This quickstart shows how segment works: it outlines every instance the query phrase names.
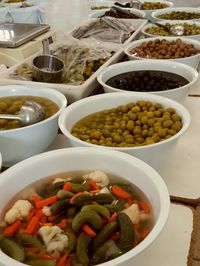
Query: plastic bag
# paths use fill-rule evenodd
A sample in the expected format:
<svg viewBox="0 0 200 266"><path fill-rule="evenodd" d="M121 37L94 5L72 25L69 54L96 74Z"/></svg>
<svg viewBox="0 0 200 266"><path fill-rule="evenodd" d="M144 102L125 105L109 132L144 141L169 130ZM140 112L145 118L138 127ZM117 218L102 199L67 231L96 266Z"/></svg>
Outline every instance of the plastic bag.
<svg viewBox="0 0 200 266"><path fill-rule="evenodd" d="M109 48L101 46L97 46L93 43L89 44L84 42L78 41L73 39L73 41L67 41L64 43L54 43L50 48L53 55L57 56L62 59L65 65L65 68L63 76L63 84L67 84L78 85L82 84L110 58L114 52L114 51ZM32 80L32 65L27 60L19 66L15 71L11 73L9 77L13 79L28 80Z"/></svg>
<svg viewBox="0 0 200 266"><path fill-rule="evenodd" d="M102 17L104 18L99 18L93 21L91 21L85 25L78 28L73 31L72 34L73 37L78 39L87 38L94 38L100 41L107 42L109 42L121 44L125 42L131 35L135 30L134 26L129 22L125 22L121 20L109 17Z"/></svg>

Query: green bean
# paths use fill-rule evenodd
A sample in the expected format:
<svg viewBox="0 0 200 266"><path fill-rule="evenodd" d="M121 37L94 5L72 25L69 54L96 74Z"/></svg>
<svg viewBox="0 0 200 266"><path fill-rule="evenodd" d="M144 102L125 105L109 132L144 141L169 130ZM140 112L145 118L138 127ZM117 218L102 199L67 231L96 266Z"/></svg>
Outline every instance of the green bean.
<svg viewBox="0 0 200 266"><path fill-rule="evenodd" d="M90 191L91 189L90 184L89 186L88 182L84 182L86 183L80 184L72 183L71 186L70 192L71 190L74 194L75 193L86 191Z"/></svg>
<svg viewBox="0 0 200 266"><path fill-rule="evenodd" d="M118 225L116 221L112 221L110 222L104 226L101 230L96 236L93 242L92 248L93 247L95 249L102 245L109 237L113 233L117 231Z"/></svg>
<svg viewBox="0 0 200 266"><path fill-rule="evenodd" d="M75 234L71 231L65 231L66 236L67 234L68 240L68 245L67 249L69 252L73 252L75 248L77 242L77 238Z"/></svg>
<svg viewBox="0 0 200 266"><path fill-rule="evenodd" d="M38 259L37 258L37 254L36 253L28 252L24 255L26 256L26 260Z"/></svg>
<svg viewBox="0 0 200 266"><path fill-rule="evenodd" d="M55 214L61 212L66 209L69 202L69 199L61 199L55 203L52 205L51 204L50 210L51 214Z"/></svg>
<svg viewBox="0 0 200 266"><path fill-rule="evenodd" d="M113 243L113 241L109 240L106 242L97 249L94 253L91 259L92 263L95 264L102 262L104 262L106 258L106 254L108 250L112 247Z"/></svg>
<svg viewBox="0 0 200 266"><path fill-rule="evenodd" d="M87 253L89 246L90 243L92 239L91 237L84 233L82 233L78 238L77 244L76 247L76 255L78 259L78 260L83 266L87 266L89 263L89 258Z"/></svg>
<svg viewBox="0 0 200 266"><path fill-rule="evenodd" d="M66 212L66 216L70 218L72 218L76 215L77 211L76 207L69 207Z"/></svg>
<svg viewBox="0 0 200 266"><path fill-rule="evenodd" d="M104 205L108 210L109 208L109 211L113 213L114 212L118 212L123 210L124 208L125 203L126 205L126 201L122 199L117 200L115 203L110 204L106 204Z"/></svg>
<svg viewBox="0 0 200 266"><path fill-rule="evenodd" d="M82 211L77 214L76 215L73 219L72 222L72 229L76 232L78 232L84 223L88 222L89 223L93 226L94 229L99 230L102 226L102 222L101 218L95 211L91 210L89 211Z"/></svg>
<svg viewBox="0 0 200 266"><path fill-rule="evenodd" d="M73 177L70 181L72 183L82 184L84 182L84 178L81 176L75 176L77 177Z"/></svg>
<svg viewBox="0 0 200 266"><path fill-rule="evenodd" d="M132 222L127 214L126 214L122 212L117 214L117 221L119 225L120 229L120 238L117 244L122 251L126 252L132 248L133 248L133 243L135 236L134 230Z"/></svg>
<svg viewBox="0 0 200 266"><path fill-rule="evenodd" d="M38 237L30 235L31 234L21 234L19 235L20 234L16 235L21 239L24 245L29 245L33 246L37 248L42 252L45 252L45 248L41 241L40 241Z"/></svg>
<svg viewBox="0 0 200 266"><path fill-rule="evenodd" d="M57 194L57 196L59 199L70 198L75 194L69 191L63 190L64 189L60 190L59 190Z"/></svg>
<svg viewBox="0 0 200 266"><path fill-rule="evenodd" d="M73 204L76 206L81 206L90 204L92 202L91 195L87 194L89 195L85 194L81 194L83 195L78 196L74 199Z"/></svg>
<svg viewBox="0 0 200 266"><path fill-rule="evenodd" d="M23 247L19 245L19 244L12 240L7 238L3 238L0 243L0 247L4 253L8 254L10 257L20 262L23 262L25 258L25 253Z"/></svg>
<svg viewBox="0 0 200 266"><path fill-rule="evenodd" d="M39 259L32 259L34 260L30 260L26 261L26 264L32 266L56 266L56 262L52 261L53 260Z"/></svg>
<svg viewBox="0 0 200 266"><path fill-rule="evenodd" d="M98 204L92 204L94 205L90 204L92 205L86 205L82 207L81 211L88 211L92 210L96 212L105 218L109 217L110 215L110 211L105 207Z"/></svg>
<svg viewBox="0 0 200 266"><path fill-rule="evenodd" d="M100 204L108 204L112 202L113 202L114 198L115 199L111 193L101 193L103 194L98 194L94 195L91 197L92 201L94 201Z"/></svg>

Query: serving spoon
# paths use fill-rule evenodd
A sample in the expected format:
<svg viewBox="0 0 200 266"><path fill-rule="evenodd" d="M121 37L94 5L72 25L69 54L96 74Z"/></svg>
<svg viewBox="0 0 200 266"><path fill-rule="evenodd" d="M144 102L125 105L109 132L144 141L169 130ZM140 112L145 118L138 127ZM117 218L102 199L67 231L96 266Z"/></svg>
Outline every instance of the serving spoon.
<svg viewBox="0 0 200 266"><path fill-rule="evenodd" d="M44 118L45 114L45 108L38 103L37 103L34 101L28 100L30 101L27 101L22 105L18 115L2 114L0 114L0 119L4 119L19 120L21 125L23 126L27 126L38 122L42 120Z"/></svg>

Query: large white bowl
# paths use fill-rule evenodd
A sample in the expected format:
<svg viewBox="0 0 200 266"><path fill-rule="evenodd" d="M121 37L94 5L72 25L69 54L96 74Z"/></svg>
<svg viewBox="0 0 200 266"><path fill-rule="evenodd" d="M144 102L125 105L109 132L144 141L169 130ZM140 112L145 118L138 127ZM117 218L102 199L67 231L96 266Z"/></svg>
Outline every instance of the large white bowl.
<svg viewBox="0 0 200 266"><path fill-rule="evenodd" d="M118 106L127 104L131 102L135 102L139 100L145 100L149 101L153 103L159 102L165 108L171 107L175 109L178 114L182 116L183 124L182 129L174 136L164 141L149 145L134 147L103 147L108 150L112 149L127 153L137 157L141 159L146 162L152 166L159 171L163 164L166 164L168 159L176 145L177 140L182 136L189 126L190 122L190 115L186 108L180 104L167 98L152 94L144 93L137 93L133 92L119 93L108 93L100 95L92 96L81 100L72 104L63 110L60 115L59 120L59 126L64 135L68 138L72 146L95 147L99 148L104 146L101 146L85 142L77 138L70 133L72 128L76 122L88 115L107 109L113 108Z"/></svg>
<svg viewBox="0 0 200 266"><path fill-rule="evenodd" d="M1 171L2 163L2 156L0 151L0 169Z"/></svg>
<svg viewBox="0 0 200 266"><path fill-rule="evenodd" d="M176 12L177 11L189 12L190 14L190 12L195 13L200 13L200 9L199 8L189 7L173 7L169 9L166 9L159 10L152 12L151 16L153 21L153 22L158 21L162 21L167 19L162 19L157 17L157 16L170 13L174 11ZM200 21L200 17L199 19L193 19L193 21Z"/></svg>
<svg viewBox="0 0 200 266"><path fill-rule="evenodd" d="M146 15L144 11L132 8L133 9L128 9L131 13L137 16L142 19L145 18ZM110 8L106 9L95 11L89 16L92 18L98 18L104 15L106 11L107 11L111 10L109 9Z"/></svg>
<svg viewBox="0 0 200 266"><path fill-rule="evenodd" d="M159 24L164 25L167 23L171 25L182 24L185 22L185 23L193 25L194 24L199 27L200 27L200 20L199 22L197 21L198 22L190 21L172 20L168 20L166 21L159 21ZM158 37L156 36L164 37L162 36L166 37L167 36L161 35L154 35L146 32L146 30L153 27L158 27L156 26L158 25L149 23L147 24L142 28L141 32L144 36L149 38L150 37ZM194 35L184 35L181 37L188 38L200 41L200 34L196 34Z"/></svg>
<svg viewBox="0 0 200 266"><path fill-rule="evenodd" d="M174 3L173 5L173 2L167 1L161 0L163 1L157 0L140 0L141 3L148 2L160 2L164 4L166 4L169 6L161 9L147 10L141 10L145 12L146 16L147 19L153 22L153 20L151 14L156 11L159 10L168 10L168 9L173 7Z"/></svg>
<svg viewBox="0 0 200 266"><path fill-rule="evenodd" d="M155 219L154 227L147 237L137 246L123 255L117 258L99 265L108 266L121 265L130 259L136 256L144 250L155 240L162 230L167 220L170 204L169 195L165 184L160 175L151 167L140 160L129 155L115 151L102 149L86 148L66 148L45 153L35 156L17 164L1 174L0 183L0 189L1 193L0 202L0 213L11 198L25 187L38 180L46 176L51 176L58 173L76 171L89 171L98 169L110 174L123 177L140 188L147 197L151 203ZM23 266L24 264L16 261L9 257L4 253L0 251L0 265L5 266Z"/></svg>
<svg viewBox="0 0 200 266"><path fill-rule="evenodd" d="M10 166L24 159L42 152L45 151L57 135L58 127L58 117L60 113L67 105L67 101L64 95L56 90L42 87L27 86L17 85L9 85L5 86L0 86L0 97L22 95L26 95L39 96L47 98L53 101L59 106L59 110L52 116L42 121L35 124L15 129L9 130L4 130L0 131L0 152L2 153L3 163L4 166Z"/></svg>
<svg viewBox="0 0 200 266"><path fill-rule="evenodd" d="M130 51L134 48L139 46L144 42L154 41L154 40L158 39L162 40L164 39L168 41L173 41L177 39L178 37L161 37L157 36L159 37L154 37L146 39L137 40L132 42L125 47L124 50L125 54L128 55L129 60L146 60L146 58L138 57L130 53ZM197 69L199 64L200 58L200 53L189 57L188 57L173 59L165 59L173 62L182 63ZM200 42L196 40L188 38L179 37L184 43L191 44L195 47L195 48L200 50ZM161 60L159 59L154 59L157 60Z"/></svg>
<svg viewBox="0 0 200 266"><path fill-rule="evenodd" d="M115 64L106 68L99 74L97 78L99 83L103 86L104 92L108 93L111 92L127 92L127 91L112 87L106 84L109 79L119 74L133 71L144 70L148 70L163 71L173 73L182 76L190 82L184 86L174 89L162 91L153 91L148 93L150 93L166 97L179 102L183 103L187 97L189 93L190 87L197 81L198 77L198 72L193 68L189 66L179 63L172 62L168 60L151 60L145 59L147 60L138 60L126 62ZM141 92L135 92L140 93Z"/></svg>

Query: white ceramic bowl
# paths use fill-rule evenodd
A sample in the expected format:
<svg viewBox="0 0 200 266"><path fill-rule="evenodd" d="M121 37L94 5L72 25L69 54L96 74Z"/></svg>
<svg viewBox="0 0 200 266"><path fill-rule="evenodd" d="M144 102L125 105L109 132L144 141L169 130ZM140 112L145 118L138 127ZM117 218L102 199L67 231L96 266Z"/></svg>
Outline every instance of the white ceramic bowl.
<svg viewBox="0 0 200 266"><path fill-rule="evenodd" d="M138 60L125 62L112 65L106 68L99 74L97 78L99 83L103 86L105 93L114 92L128 92L123 90L109 86L106 83L109 79L116 75L128 72L142 70L148 70L163 71L172 73L177 74L186 78L190 82L184 86L175 89L163 91L154 91L150 93L166 97L179 102L183 103L189 93L190 87L197 81L198 77L198 72L193 68L183 64L179 63L172 62L168 60L151 60L145 59L147 60ZM141 92L135 92L140 93Z"/></svg>
<svg viewBox="0 0 200 266"><path fill-rule="evenodd" d="M142 19L145 18L146 15L144 11L136 9L135 9L131 8L133 9L128 9L131 13L137 16ZM111 10L109 9L110 8L106 9L95 11L89 16L92 18L98 18L104 15L106 11L107 11Z"/></svg>
<svg viewBox="0 0 200 266"><path fill-rule="evenodd" d="M163 1L157 0L140 0L141 3L148 2L155 2L153 3L158 2L160 2L164 4L167 4L168 6L164 8L160 9L148 10L141 10L144 11L146 15L146 19L147 19L153 22L153 20L151 14L156 11L159 10L168 10L168 9L173 7L174 3L173 5L173 2L167 1L161 0Z"/></svg>
<svg viewBox="0 0 200 266"><path fill-rule="evenodd" d="M98 0L100 1L90 1L90 5L91 9L93 10L90 11L95 12L98 10L100 10L105 9L103 8L101 7L106 7L104 8L106 9L112 7L114 5L115 1L104 1ZM97 8L97 9L93 9L91 8ZM98 9L99 7L101 9Z"/></svg>
<svg viewBox="0 0 200 266"><path fill-rule="evenodd" d="M166 9L159 10L152 12L151 16L153 21L153 22L158 21L166 20L167 19L162 19L157 17L157 16L170 13L174 11L176 12L178 11L182 12L183 10L183 12L196 13L200 13L200 12L199 8L189 7L173 7L169 9ZM200 21L200 17L199 19L192 19L195 21Z"/></svg>
<svg viewBox="0 0 200 266"><path fill-rule="evenodd" d="M0 87L0 97L22 95L26 95L39 96L47 98L55 102L59 107L59 111L49 118L35 124L24 127L19 128L10 130L4 130L0 131L0 152L2 153L3 163L4 166L10 166L24 159L42 152L48 147L57 135L58 127L58 117L60 113L67 105L67 101L64 95L56 90L42 87L27 86L17 85L7 85Z"/></svg>
<svg viewBox="0 0 200 266"><path fill-rule="evenodd" d="M140 160L129 155L115 151L102 149L86 148L66 148L45 153L35 156L17 164L1 174L0 183L0 189L1 193L0 202L0 213L4 207L14 195L30 184L46 176L51 176L58 173L76 171L89 171L98 169L114 175L123 177L134 184L142 190L149 200L152 206L155 219L155 224L152 230L146 238L141 243L131 250L123 255L117 258L99 265L108 266L121 265L130 259L136 256L145 249L155 240L162 230L167 220L170 204L169 195L165 184L160 175L151 167ZM12 259L2 252L0 250L0 264L3 266L22 266L25 265Z"/></svg>
<svg viewBox="0 0 200 266"><path fill-rule="evenodd" d="M137 40L132 42L125 47L124 50L124 51L126 55L127 53L129 60L146 60L146 58L138 57L130 53L130 51L134 48L139 46L144 42L155 41L153 40L160 39L160 40L164 39L168 41L173 41L177 39L179 37L161 37L157 36L159 37L154 37L146 39ZM200 53L189 57L187 57L174 59L170 59L172 62L182 63L192 67L196 69L198 67L200 59ZM200 50L200 42L196 40L192 39L186 38L181 37L180 39L185 43L190 44L192 44L195 48ZM161 60L159 59L154 59L157 60ZM166 60L170 60L168 59L166 59Z"/></svg>
<svg viewBox="0 0 200 266"><path fill-rule="evenodd" d="M76 122L88 115L107 109L113 108L118 106L127 104L131 102L135 102L139 100L145 100L149 101L153 103L159 102L165 108L171 107L175 109L178 114L182 116L183 124L182 129L174 136L164 141L149 145L134 147L103 147L108 150L112 149L127 153L139 158L146 162L152 166L157 170L160 170L163 164L166 164L167 160L171 154L175 145L177 141L187 129L190 123L190 117L189 113L185 107L178 103L167 98L156 95L145 93L137 93L131 92L121 93L123 92L117 93L108 93L100 95L93 96L83 99L72 104L63 110L60 115L59 120L59 126L61 130L70 142L72 146L95 147L99 148L104 146L95 145L85 142L77 138L70 133L72 128Z"/></svg>
<svg viewBox="0 0 200 266"><path fill-rule="evenodd" d="M0 151L0 169L1 171L2 163L2 156Z"/></svg>
<svg viewBox="0 0 200 266"><path fill-rule="evenodd" d="M162 25L165 25L167 23L171 25L181 24L186 23L191 25L195 25L194 24L199 27L200 27L200 20L199 22L197 21L198 22L191 21L187 21L173 20L169 21L170 20L166 21L159 21L158 23ZM155 37L159 36L163 37L165 35L154 35L146 32L147 29L154 27L158 27L158 26L154 24L149 23L147 24L142 28L141 32L144 36L149 38L150 37ZM200 34L196 34L194 35L184 35L181 37L188 38L200 41Z"/></svg>

